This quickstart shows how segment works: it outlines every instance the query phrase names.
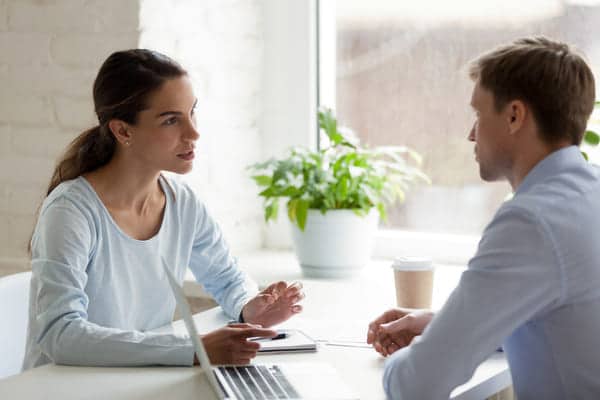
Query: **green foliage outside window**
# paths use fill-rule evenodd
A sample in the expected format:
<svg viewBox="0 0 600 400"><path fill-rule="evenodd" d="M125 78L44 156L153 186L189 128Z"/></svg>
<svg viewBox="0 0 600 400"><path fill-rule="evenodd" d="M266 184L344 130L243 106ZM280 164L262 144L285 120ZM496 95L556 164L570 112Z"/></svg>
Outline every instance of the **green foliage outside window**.
<svg viewBox="0 0 600 400"><path fill-rule="evenodd" d="M584 143L590 146L598 146L599 143L600 145L600 135L596 132L592 130L586 130L585 134L584 132L583 143ZM588 160L588 156L586 152L582 151L582 154L586 160ZM595 103L595 107L598 108L600 107L600 101L596 101Z"/></svg>

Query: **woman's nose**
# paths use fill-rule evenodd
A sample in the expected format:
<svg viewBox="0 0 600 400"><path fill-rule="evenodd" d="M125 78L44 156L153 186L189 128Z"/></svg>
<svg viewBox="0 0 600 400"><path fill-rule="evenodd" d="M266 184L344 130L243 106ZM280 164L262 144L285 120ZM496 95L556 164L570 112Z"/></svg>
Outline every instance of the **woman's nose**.
<svg viewBox="0 0 600 400"><path fill-rule="evenodd" d="M186 136L191 140L196 141L199 137L200 135L196 127L196 124L194 120L190 125Z"/></svg>

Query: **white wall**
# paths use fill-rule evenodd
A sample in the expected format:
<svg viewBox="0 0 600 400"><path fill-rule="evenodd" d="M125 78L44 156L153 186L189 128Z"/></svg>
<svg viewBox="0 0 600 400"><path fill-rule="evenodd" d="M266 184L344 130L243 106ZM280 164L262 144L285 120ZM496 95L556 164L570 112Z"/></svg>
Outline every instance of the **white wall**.
<svg viewBox="0 0 600 400"><path fill-rule="evenodd" d="M180 0L175 2L160 0L141 0L140 11L140 47L147 47L162 51L181 62L193 78L195 93L198 98L197 121L201 137L197 145L198 152L193 172L184 178L197 189L212 214L224 231L226 239L235 253L256 249L262 246L261 208L256 189L245 168L251 163L261 159L260 119L262 115L262 89L263 43L262 2L257 0Z"/></svg>
<svg viewBox="0 0 600 400"><path fill-rule="evenodd" d="M7 273L27 266L26 245L34 225L35 213L52 171L55 160L65 145L81 131L94 123L91 93L93 79L100 64L112 50L137 46L138 8L136 1L102 0L37 1L33 0L0 0L0 142L0 273Z"/></svg>
<svg viewBox="0 0 600 400"><path fill-rule="evenodd" d="M269 241L269 233L265 231L257 191L244 168L295 144L311 145L314 137L314 114L316 95L308 74L314 73L314 56L307 56L315 42L307 19L314 10L314 1L276 0L177 0L0 0L0 187L0 275L28 267L26 246L34 225L36 212L56 160L68 142L82 131L96 123L91 96L93 80L102 61L114 50L138 47L153 48L166 53L182 63L195 81L195 90L199 99L198 120L201 136L196 167L186 179L194 185L221 226L233 250L237 253L258 248ZM288 235L286 223L281 223L281 234L271 234L271 243L278 246L278 237Z"/></svg>

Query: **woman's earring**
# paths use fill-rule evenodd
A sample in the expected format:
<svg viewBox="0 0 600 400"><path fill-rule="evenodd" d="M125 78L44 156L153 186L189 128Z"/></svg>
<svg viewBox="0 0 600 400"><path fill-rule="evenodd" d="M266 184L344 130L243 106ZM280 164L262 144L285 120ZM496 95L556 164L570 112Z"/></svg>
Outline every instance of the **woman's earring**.
<svg viewBox="0 0 600 400"><path fill-rule="evenodd" d="M130 141L128 140L126 140L125 143L126 146L129 146L130 145Z"/></svg>

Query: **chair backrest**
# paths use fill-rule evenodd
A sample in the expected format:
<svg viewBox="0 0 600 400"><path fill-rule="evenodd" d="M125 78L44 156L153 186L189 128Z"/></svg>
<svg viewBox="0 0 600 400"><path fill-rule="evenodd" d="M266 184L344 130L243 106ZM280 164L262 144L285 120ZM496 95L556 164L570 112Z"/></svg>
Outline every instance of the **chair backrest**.
<svg viewBox="0 0 600 400"><path fill-rule="evenodd" d="M0 379L21 372L25 350L26 339L28 320L28 312L31 272L23 272L0 278L0 324L2 327L0 330Z"/></svg>

